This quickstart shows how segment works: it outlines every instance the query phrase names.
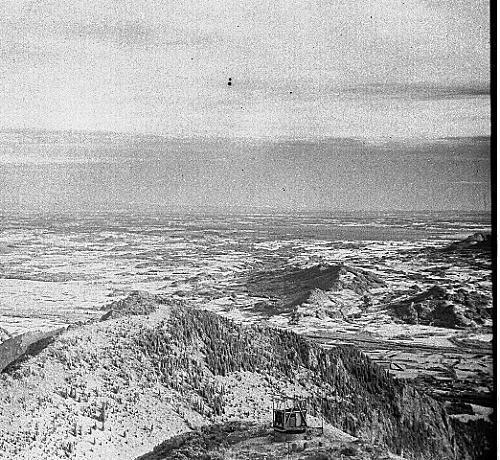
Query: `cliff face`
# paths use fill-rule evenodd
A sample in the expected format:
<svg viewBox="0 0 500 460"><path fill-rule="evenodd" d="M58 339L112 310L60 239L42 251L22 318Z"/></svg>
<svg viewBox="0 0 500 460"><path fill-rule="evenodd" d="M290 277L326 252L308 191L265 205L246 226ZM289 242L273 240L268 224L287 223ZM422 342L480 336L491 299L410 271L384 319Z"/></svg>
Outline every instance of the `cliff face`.
<svg viewBox="0 0 500 460"><path fill-rule="evenodd" d="M64 330L64 328L50 331L36 331L24 333L13 337L8 338L4 341L0 343L0 372L16 361L26 359L29 355L36 354L54 340L54 338Z"/></svg>

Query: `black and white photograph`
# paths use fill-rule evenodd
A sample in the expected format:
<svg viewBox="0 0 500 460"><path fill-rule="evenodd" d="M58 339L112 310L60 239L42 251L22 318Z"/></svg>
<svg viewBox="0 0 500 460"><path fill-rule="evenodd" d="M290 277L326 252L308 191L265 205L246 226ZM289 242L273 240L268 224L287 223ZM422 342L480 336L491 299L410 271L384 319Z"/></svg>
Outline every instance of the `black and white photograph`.
<svg viewBox="0 0 500 460"><path fill-rule="evenodd" d="M492 189L495 157L491 51L497 41L488 0L0 0L0 460L485 460L496 457L496 219Z"/></svg>

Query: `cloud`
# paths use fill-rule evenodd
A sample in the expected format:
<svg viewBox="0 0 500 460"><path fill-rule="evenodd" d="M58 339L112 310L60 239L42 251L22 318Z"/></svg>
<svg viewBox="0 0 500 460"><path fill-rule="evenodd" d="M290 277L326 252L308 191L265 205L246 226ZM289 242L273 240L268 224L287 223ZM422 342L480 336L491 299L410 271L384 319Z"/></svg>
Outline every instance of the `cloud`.
<svg viewBox="0 0 500 460"><path fill-rule="evenodd" d="M124 23L111 25L103 23L76 23L65 23L60 26L60 32L68 38L82 40L93 40L100 43L107 43L120 46L142 46L147 45L155 39L153 30L140 22Z"/></svg>
<svg viewBox="0 0 500 460"><path fill-rule="evenodd" d="M490 96L490 90L489 85L485 84L465 85L454 85L446 86L433 84L415 83L402 84L390 83L385 84L381 83L373 83L346 87L343 92L361 95L377 95L395 97L404 97L423 100L430 99L438 100L443 99L451 99L484 96Z"/></svg>
<svg viewBox="0 0 500 460"><path fill-rule="evenodd" d="M79 165L101 164L105 165L116 164L125 162L129 163L145 163L147 160L126 157L114 160L109 159L87 158L78 158L67 156L55 156L51 158L45 158L37 156L27 157L19 157L19 155L12 155L0 154L0 164L13 166L18 165L65 165L72 164Z"/></svg>
<svg viewBox="0 0 500 460"><path fill-rule="evenodd" d="M489 134L487 98L489 80L489 22L487 1L476 2L477 8L465 7L463 0L447 1L447 8L428 1L379 0L302 2L287 0L241 2L234 0L160 2L156 0L65 0L40 2L4 1L0 29L0 96L4 102L0 110L0 117L9 126L136 131L185 134L236 135L281 135L296 136L377 133L387 134L426 135L434 129L434 136ZM455 110L456 129L445 119ZM414 120L415 125L405 128L399 120ZM225 83L232 76L234 83L230 90Z"/></svg>
<svg viewBox="0 0 500 460"><path fill-rule="evenodd" d="M211 41L210 37L184 37L180 34L176 36L172 36L159 29L137 21L132 22L120 22L113 24L101 22L67 22L62 24L57 27L57 33L59 33L69 40L80 41L85 40L86 46L89 46L89 41L98 44L116 47L127 47L150 48L161 47L165 48L172 47L189 47L199 44L206 44Z"/></svg>

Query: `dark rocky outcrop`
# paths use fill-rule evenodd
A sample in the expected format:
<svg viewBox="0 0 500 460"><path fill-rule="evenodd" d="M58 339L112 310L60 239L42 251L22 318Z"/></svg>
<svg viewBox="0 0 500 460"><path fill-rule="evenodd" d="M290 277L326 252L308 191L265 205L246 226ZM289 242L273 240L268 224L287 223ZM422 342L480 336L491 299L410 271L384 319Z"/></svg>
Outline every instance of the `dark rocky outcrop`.
<svg viewBox="0 0 500 460"><path fill-rule="evenodd" d="M387 305L387 310L391 315L409 324L421 324L447 328L458 328L475 327L484 324L485 320L491 318L492 309L487 298L482 294L459 288L452 292L440 286L433 286L428 290Z"/></svg>
<svg viewBox="0 0 500 460"><path fill-rule="evenodd" d="M466 251L471 252L476 251L491 252L493 243L492 239L492 235L488 233L474 233L463 240L454 242L442 249L445 252L459 252Z"/></svg>

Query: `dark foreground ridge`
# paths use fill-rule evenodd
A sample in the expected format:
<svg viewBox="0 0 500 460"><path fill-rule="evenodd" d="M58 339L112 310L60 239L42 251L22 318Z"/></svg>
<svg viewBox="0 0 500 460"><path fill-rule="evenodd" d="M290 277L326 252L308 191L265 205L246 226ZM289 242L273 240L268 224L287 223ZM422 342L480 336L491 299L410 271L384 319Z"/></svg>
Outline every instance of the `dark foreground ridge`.
<svg viewBox="0 0 500 460"><path fill-rule="evenodd" d="M271 427L242 422L229 422L224 424L216 424L204 427L191 432L176 436L158 445L153 451L141 456L136 460L184 460L189 459L218 460L227 459L250 460L260 459L264 460L281 460L285 458L292 458L291 453L297 460L328 460L347 457L353 460L386 460L391 458L384 448L357 440L351 441L339 441L326 434L322 434L320 429L312 430L302 439L292 439L286 442L277 437Z"/></svg>

